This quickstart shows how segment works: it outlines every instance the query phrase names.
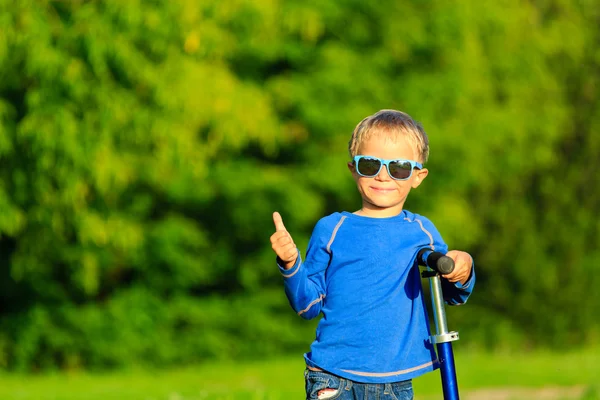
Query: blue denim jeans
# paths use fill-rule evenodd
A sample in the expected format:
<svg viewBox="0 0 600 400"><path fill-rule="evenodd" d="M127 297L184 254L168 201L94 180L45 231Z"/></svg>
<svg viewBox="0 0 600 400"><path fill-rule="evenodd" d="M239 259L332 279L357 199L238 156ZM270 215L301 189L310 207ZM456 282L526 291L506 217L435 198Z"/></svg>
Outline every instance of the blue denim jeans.
<svg viewBox="0 0 600 400"><path fill-rule="evenodd" d="M382 384L368 384L356 382L327 373L323 371L313 371L306 368L305 374L306 400L336 400L413 400L413 389L411 380Z"/></svg>

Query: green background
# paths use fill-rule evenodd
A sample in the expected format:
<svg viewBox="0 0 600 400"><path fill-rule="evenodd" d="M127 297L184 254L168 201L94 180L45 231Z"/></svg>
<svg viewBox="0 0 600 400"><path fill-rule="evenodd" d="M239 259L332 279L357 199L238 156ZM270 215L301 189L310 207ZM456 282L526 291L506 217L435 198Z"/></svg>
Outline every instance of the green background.
<svg viewBox="0 0 600 400"><path fill-rule="evenodd" d="M303 254L315 221L332 212L360 208L360 199L346 167L348 139L357 122L384 107L404 110L422 123L431 141L430 176L409 198L406 208L431 218L451 248L469 251L476 261L478 282L467 306L447 309L450 328L461 332L461 349L526 351L538 349L561 351L599 345L600 187L600 4L596 0L496 1L362 1L354 0L96 1L0 0L0 368L6 371L109 370L133 365L154 368L277 357L304 352L313 337L315 323L298 318L288 305L268 239L274 230L271 213L278 210Z"/></svg>

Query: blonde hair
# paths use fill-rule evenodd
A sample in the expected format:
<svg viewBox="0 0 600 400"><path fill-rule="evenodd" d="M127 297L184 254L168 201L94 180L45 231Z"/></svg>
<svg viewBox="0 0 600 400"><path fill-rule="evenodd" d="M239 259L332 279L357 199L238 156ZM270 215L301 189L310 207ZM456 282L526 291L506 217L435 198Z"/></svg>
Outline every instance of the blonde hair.
<svg viewBox="0 0 600 400"><path fill-rule="evenodd" d="M360 147L364 142L377 135L383 134L387 134L387 137L393 140L399 137L407 138L411 144L415 146L421 160L415 160L425 164L429 155L429 143L428 138L421 124L405 113L400 111L385 109L365 118L357 125L352 134L348 147L351 158L357 155Z"/></svg>

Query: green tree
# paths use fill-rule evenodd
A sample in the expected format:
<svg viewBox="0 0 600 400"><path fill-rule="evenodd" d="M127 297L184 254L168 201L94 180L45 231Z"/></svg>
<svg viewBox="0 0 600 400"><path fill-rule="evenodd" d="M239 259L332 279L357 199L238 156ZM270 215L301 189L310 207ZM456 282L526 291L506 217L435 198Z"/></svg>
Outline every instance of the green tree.
<svg viewBox="0 0 600 400"><path fill-rule="evenodd" d="M599 260L599 191L594 184L599 142L594 133L599 127L600 8L594 1L546 1L525 3L509 0L495 4L467 1L458 6L439 0L404 2L241 0L213 1L0 1L0 248L2 252L0 288L0 366L17 369L107 367L134 362L161 364L194 362L212 358L238 358L306 350L314 325L296 318L287 305L268 239L273 230L271 213L279 210L302 252L315 222L328 212L356 209L360 201L346 168L348 138L358 120L382 108L398 108L422 121L431 138L430 178L409 198L408 209L431 217L451 247L469 250L476 258L478 285L467 307L449 311L452 323L482 345L508 344L576 345L594 338L599 327L594 315L600 299L594 292L599 280L592 270Z"/></svg>

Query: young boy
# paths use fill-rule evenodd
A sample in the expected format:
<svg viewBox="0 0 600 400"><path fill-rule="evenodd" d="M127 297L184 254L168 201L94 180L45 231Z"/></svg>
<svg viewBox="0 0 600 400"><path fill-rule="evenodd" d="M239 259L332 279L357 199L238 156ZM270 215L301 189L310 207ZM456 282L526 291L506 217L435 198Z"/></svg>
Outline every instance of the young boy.
<svg viewBox="0 0 600 400"><path fill-rule="evenodd" d="M429 173L423 166L429 154L428 138L422 127L407 114L393 110L382 110L358 123L349 142L350 161L348 166L362 199L362 208L352 213L344 211L327 216L318 221L309 242L305 261L300 255L278 212L272 214L276 231L270 238L284 282L286 294L293 309L303 318L310 319L322 314L310 351L304 355L307 367L305 374L307 399L413 399L411 379L437 368L436 354L428 339L430 333L416 257L420 248L429 248L446 254L456 262L454 272L443 276L444 297L448 304L463 304L471 294L475 280L472 257L463 251L449 250L434 226L427 218L402 209L411 189L418 187Z"/></svg>

